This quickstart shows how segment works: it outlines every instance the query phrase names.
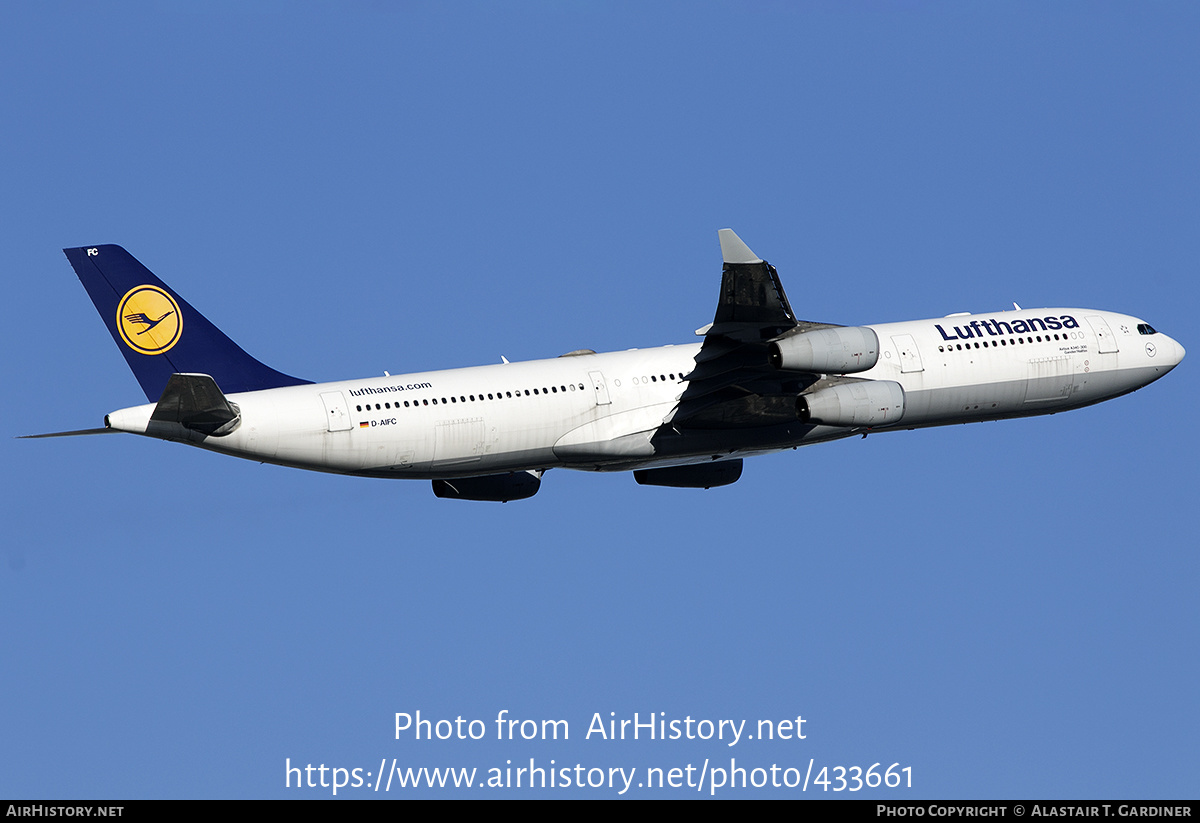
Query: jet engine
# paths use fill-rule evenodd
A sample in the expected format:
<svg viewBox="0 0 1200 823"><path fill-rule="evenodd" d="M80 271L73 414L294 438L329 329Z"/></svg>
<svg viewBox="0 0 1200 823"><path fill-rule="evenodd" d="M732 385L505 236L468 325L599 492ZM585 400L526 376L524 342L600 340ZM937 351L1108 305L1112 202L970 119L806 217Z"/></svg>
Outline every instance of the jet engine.
<svg viewBox="0 0 1200 823"><path fill-rule="evenodd" d="M708 488L728 485L737 481L742 474L743 464L742 459L736 459L709 463L641 470L634 471L635 480L639 485L662 486L680 488Z"/></svg>
<svg viewBox="0 0 1200 823"><path fill-rule="evenodd" d="M890 425L901 421L905 410L905 394L901 385L893 381L869 381L865 380L834 385L797 397L797 413L800 421L834 426L867 427Z"/></svg>
<svg viewBox="0 0 1200 823"><path fill-rule="evenodd" d="M530 498L539 491L541 472L522 471L501 474L444 480L438 479L431 480L434 494L440 498L484 501L505 502Z"/></svg>
<svg viewBox="0 0 1200 823"><path fill-rule="evenodd" d="M826 374L844 374L860 372L871 368L877 363L879 355L879 343L877 334L870 327L831 327L800 333L772 342L769 347L769 359L772 365L779 369Z"/></svg>

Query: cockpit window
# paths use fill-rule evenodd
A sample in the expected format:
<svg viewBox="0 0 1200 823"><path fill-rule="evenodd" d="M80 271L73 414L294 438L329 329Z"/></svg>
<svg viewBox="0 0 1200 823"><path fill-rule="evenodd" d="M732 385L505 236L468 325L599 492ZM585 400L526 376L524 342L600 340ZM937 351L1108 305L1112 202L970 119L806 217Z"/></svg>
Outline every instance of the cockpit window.
<svg viewBox="0 0 1200 823"><path fill-rule="evenodd" d="M1138 334L1145 335L1152 335L1157 333L1155 329L1148 324L1142 323L1137 325Z"/></svg>

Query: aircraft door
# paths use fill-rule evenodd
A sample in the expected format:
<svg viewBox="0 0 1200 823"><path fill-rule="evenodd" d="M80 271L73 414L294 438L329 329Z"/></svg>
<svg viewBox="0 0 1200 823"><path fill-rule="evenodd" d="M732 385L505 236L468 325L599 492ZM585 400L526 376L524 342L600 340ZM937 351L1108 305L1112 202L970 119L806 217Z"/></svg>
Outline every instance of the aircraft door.
<svg viewBox="0 0 1200 823"><path fill-rule="evenodd" d="M908 334L892 335L892 339L900 359L901 373L923 372L923 364L913 337Z"/></svg>
<svg viewBox="0 0 1200 823"><path fill-rule="evenodd" d="M593 386L595 399L597 405L609 405L611 402L606 382L602 372L598 371L590 371L589 376Z"/></svg>
<svg viewBox="0 0 1200 823"><path fill-rule="evenodd" d="M351 422L342 392L322 392L320 396L325 408L328 431L333 432L351 430Z"/></svg>
<svg viewBox="0 0 1200 823"><path fill-rule="evenodd" d="M1099 344L1098 353L1114 353L1118 351L1116 340L1104 318L1100 316L1088 316L1086 319L1096 336Z"/></svg>

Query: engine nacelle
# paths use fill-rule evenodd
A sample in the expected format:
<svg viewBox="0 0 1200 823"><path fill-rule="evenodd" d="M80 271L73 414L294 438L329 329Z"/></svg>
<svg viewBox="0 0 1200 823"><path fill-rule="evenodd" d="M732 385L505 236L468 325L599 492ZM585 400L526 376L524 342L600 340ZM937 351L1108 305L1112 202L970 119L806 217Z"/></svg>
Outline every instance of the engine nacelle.
<svg viewBox="0 0 1200 823"><path fill-rule="evenodd" d="M521 471L510 473L444 480L440 479L432 480L433 493L439 498L502 502L531 498L540 488L540 472Z"/></svg>
<svg viewBox="0 0 1200 823"><path fill-rule="evenodd" d="M848 374L867 370L876 365L879 355L879 343L877 334L870 327L832 327L805 332L784 338L770 344L769 359L772 365L779 369L826 374Z"/></svg>
<svg viewBox="0 0 1200 823"><path fill-rule="evenodd" d="M905 409L905 394L901 385L893 381L861 381L833 385L808 394L800 395L797 400L797 413L801 421L833 426L864 427L884 426L896 423L902 419Z"/></svg>
<svg viewBox="0 0 1200 823"><path fill-rule="evenodd" d="M743 468L743 461L739 459L700 464L679 466L634 471L634 478L639 485L662 486L680 488L709 488L732 484L740 478Z"/></svg>

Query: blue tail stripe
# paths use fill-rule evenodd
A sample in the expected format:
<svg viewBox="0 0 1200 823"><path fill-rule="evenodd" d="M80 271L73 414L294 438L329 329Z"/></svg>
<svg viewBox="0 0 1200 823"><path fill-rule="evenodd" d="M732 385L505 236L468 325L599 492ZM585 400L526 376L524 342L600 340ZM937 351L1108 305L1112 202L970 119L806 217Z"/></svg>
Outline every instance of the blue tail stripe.
<svg viewBox="0 0 1200 823"><path fill-rule="evenodd" d="M63 250L149 400L157 401L172 373L201 373L211 375L221 390L227 394L311 383L275 370L254 359L119 245L101 245ZM145 306L155 306L149 311L138 310Z"/></svg>

